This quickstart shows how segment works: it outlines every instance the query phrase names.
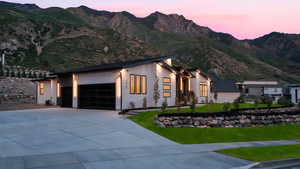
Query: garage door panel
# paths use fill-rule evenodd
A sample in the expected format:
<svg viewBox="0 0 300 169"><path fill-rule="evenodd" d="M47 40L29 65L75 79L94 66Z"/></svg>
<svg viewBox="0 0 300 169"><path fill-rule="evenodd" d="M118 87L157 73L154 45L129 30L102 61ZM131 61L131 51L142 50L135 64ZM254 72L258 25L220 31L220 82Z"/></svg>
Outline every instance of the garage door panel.
<svg viewBox="0 0 300 169"><path fill-rule="evenodd" d="M84 85L80 85L79 88L79 107L82 108L104 109L115 109L115 85L114 83L112 84L102 84Z"/></svg>

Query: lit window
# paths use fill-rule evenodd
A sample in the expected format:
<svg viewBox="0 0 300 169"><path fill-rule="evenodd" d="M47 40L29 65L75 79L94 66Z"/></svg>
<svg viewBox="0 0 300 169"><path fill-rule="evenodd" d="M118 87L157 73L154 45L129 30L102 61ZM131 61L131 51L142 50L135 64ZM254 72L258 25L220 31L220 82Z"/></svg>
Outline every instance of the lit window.
<svg viewBox="0 0 300 169"><path fill-rule="evenodd" d="M44 95L45 91L45 84L44 83L40 83L39 86L39 91L40 95Z"/></svg>
<svg viewBox="0 0 300 169"><path fill-rule="evenodd" d="M163 83L171 83L171 78L163 78Z"/></svg>
<svg viewBox="0 0 300 169"><path fill-rule="evenodd" d="M141 86L141 77L139 76L135 76L136 80L135 78L136 82L136 91L134 91L138 94L142 93L141 92L140 90Z"/></svg>
<svg viewBox="0 0 300 169"><path fill-rule="evenodd" d="M208 95L208 88L207 84L200 84L200 96L203 97L207 97Z"/></svg>
<svg viewBox="0 0 300 169"><path fill-rule="evenodd" d="M141 88L142 86L141 91L142 94L146 94L147 86L146 80L146 76L141 76Z"/></svg>
<svg viewBox="0 0 300 169"><path fill-rule="evenodd" d="M163 79L163 97L171 97L171 78L166 77L164 78Z"/></svg>
<svg viewBox="0 0 300 169"><path fill-rule="evenodd" d="M146 76L138 75L130 75L130 94L146 94L147 88L147 80Z"/></svg>
<svg viewBox="0 0 300 169"><path fill-rule="evenodd" d="M135 91L134 89L135 87L135 79L134 75L130 75L130 92L132 95Z"/></svg>

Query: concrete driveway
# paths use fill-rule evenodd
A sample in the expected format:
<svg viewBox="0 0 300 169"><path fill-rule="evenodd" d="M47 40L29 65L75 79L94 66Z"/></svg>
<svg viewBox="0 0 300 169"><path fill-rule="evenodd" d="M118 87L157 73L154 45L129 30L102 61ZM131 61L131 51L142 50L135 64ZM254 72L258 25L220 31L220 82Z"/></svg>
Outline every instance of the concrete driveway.
<svg viewBox="0 0 300 169"><path fill-rule="evenodd" d="M53 109L43 109L0 112L0 169L106 169L155 169L216 169L237 167L249 164L250 162L221 155L210 151L202 146L180 145L162 137L143 128L129 120L123 118L113 111L89 110L65 109L55 108Z"/></svg>

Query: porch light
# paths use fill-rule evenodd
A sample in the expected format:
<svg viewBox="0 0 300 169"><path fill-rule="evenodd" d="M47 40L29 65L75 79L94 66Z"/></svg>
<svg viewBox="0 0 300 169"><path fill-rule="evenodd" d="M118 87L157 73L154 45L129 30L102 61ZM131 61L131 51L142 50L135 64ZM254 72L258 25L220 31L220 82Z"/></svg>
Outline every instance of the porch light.
<svg viewBox="0 0 300 169"><path fill-rule="evenodd" d="M120 98L121 96L121 77L118 77L116 80L116 94L117 98Z"/></svg>
<svg viewBox="0 0 300 169"><path fill-rule="evenodd" d="M57 97L60 97L60 83L57 83Z"/></svg>
<svg viewBox="0 0 300 169"><path fill-rule="evenodd" d="M159 73L163 70L162 69L161 65L157 64L156 63L156 68L158 73Z"/></svg>
<svg viewBox="0 0 300 169"><path fill-rule="evenodd" d="M78 82L77 77L74 73L72 76L73 82L73 98L77 98L78 94Z"/></svg>

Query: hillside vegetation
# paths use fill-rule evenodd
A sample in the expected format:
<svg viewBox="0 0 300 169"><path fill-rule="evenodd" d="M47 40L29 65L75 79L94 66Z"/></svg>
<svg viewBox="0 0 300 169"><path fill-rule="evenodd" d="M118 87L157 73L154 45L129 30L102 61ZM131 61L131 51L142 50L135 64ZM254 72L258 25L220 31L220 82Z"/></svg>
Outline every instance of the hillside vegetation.
<svg viewBox="0 0 300 169"><path fill-rule="evenodd" d="M179 61L189 67L198 67L209 73L228 79L274 79L282 81L295 82L300 81L300 35L273 33L254 40L239 40L228 34L214 32L209 28L200 26L180 15L175 14L167 15L156 12L144 18L139 18L127 12L114 12L94 10L84 6L66 9L58 8L50 8L44 9L32 4L20 4L0 2L0 49L6 49L8 57L8 64L24 66L53 71L62 71L70 68L105 63L130 60L168 55L176 56Z"/></svg>

